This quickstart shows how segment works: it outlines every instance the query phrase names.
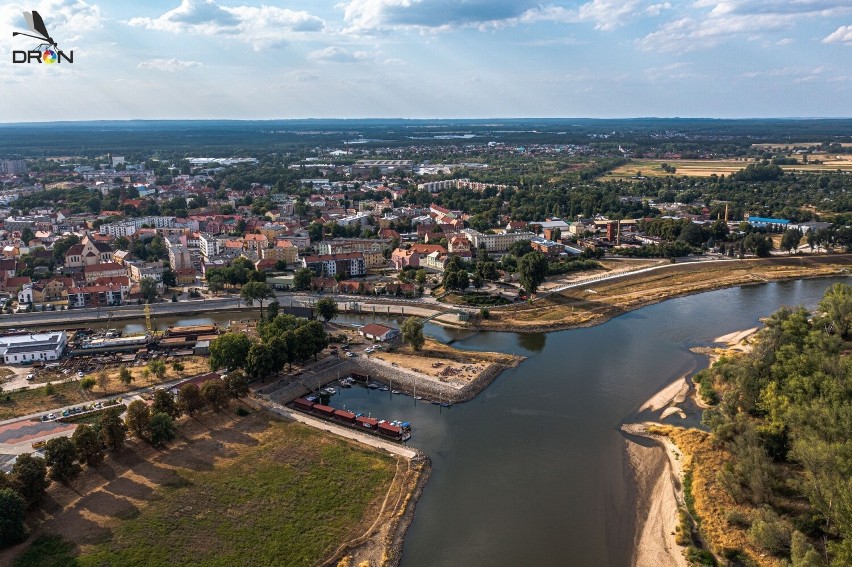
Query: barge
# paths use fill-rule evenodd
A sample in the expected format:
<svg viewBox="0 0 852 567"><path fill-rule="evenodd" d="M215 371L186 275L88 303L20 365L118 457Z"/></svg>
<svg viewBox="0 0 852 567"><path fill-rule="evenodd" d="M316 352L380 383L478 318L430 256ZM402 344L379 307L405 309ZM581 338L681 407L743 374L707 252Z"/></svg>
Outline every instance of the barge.
<svg viewBox="0 0 852 567"><path fill-rule="evenodd" d="M357 414L314 402L305 398L297 398L290 405L293 409L355 429L369 432L377 436L390 440L400 442L408 441L411 436L411 423L395 421L391 422Z"/></svg>

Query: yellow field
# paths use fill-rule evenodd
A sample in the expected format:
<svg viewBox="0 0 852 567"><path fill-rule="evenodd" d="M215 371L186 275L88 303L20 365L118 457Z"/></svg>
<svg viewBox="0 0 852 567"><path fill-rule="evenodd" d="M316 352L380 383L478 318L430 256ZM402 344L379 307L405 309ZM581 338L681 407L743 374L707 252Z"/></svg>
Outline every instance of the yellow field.
<svg viewBox="0 0 852 567"><path fill-rule="evenodd" d="M624 165L602 175L599 179L608 180L635 180L639 174L643 177L663 177L671 175L661 168L664 163L676 168L675 176L702 177L708 177L714 174L719 175L729 175L737 172L755 161L750 158L718 160L635 159ZM834 155L816 154L809 157L810 161L817 160L823 162L819 164L812 163L780 166L784 171L807 171L811 172L828 171L852 171L852 155ZM796 156L800 161L802 157Z"/></svg>

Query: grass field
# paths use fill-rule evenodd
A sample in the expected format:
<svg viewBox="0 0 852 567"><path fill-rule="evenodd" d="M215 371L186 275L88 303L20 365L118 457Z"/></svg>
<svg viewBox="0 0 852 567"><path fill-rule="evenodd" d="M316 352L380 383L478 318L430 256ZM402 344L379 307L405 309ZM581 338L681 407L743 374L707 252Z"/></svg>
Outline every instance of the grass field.
<svg viewBox="0 0 852 567"><path fill-rule="evenodd" d="M207 416L187 421L180 432L184 442L165 452L155 451L143 443L126 450L115 463L108 462L66 488L53 486L49 495L59 508L40 530L42 537L13 563L16 567L51 565L85 566L122 565L221 566L244 565L316 565L331 556L341 543L361 536L373 522L396 475L397 463L394 458L357 446L293 422L274 422L260 412L238 419L232 413Z"/></svg>
<svg viewBox="0 0 852 567"><path fill-rule="evenodd" d="M683 160L671 159L663 160L641 159L633 159L628 163L602 175L598 179L607 180L635 180L638 174L645 178L654 177L665 177L671 175L661 168L664 163L676 168L675 176L702 177L708 177L714 174L719 175L729 175L745 168L749 163L754 163L753 159L699 160ZM832 171L852 171L852 156L812 155L811 160L822 160L822 164L802 164L780 166L786 171L805 171L809 172Z"/></svg>

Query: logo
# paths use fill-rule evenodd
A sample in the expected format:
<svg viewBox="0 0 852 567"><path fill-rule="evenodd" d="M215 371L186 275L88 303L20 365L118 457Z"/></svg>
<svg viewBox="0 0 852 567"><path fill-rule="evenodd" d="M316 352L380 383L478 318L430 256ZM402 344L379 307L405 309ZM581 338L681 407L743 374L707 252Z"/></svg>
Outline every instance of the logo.
<svg viewBox="0 0 852 567"><path fill-rule="evenodd" d="M32 34L21 32L13 32L13 37L22 36L33 38L42 42L34 49L25 51L21 50L12 50L12 62L16 64L29 64L34 63L51 65L61 63L63 60L73 64L74 55L72 50L67 54L59 49L58 45L49 34L42 18L37 11L23 13L28 29Z"/></svg>

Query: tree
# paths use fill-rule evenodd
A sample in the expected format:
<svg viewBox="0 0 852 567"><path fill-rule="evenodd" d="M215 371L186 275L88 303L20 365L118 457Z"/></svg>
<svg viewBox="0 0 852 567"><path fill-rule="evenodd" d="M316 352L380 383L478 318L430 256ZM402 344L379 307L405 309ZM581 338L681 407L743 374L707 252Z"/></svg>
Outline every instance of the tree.
<svg viewBox="0 0 852 567"><path fill-rule="evenodd" d="M72 435L71 439L77 449L80 462L85 463L89 466L95 466L101 461L103 454L102 445L97 433L94 428L86 424L81 424L76 429Z"/></svg>
<svg viewBox="0 0 852 567"><path fill-rule="evenodd" d="M788 229L783 233L780 245L783 250L787 250L789 254L798 247L803 235L800 229Z"/></svg>
<svg viewBox="0 0 852 567"><path fill-rule="evenodd" d="M270 286L263 282L252 281L245 284L241 290L241 297L250 307L256 301L258 302L260 309L260 319L263 320L263 302L267 299L275 297L273 292Z"/></svg>
<svg viewBox="0 0 852 567"><path fill-rule="evenodd" d="M152 360L147 363L146 367L152 375L156 377L158 380L162 381L166 374L167 370L165 362L161 360Z"/></svg>
<svg viewBox="0 0 852 567"><path fill-rule="evenodd" d="M410 317L404 321L401 327L402 339L411 346L413 350L418 351L421 349L425 342L425 338L423 332L423 322L420 318L414 317Z"/></svg>
<svg viewBox="0 0 852 567"><path fill-rule="evenodd" d="M416 272L415 276L415 280L417 284L421 286L425 284L426 282L427 275L425 270L423 269L418 269Z"/></svg>
<svg viewBox="0 0 852 567"><path fill-rule="evenodd" d="M154 392L153 403L151 407L151 413L155 415L159 413L164 413L172 418L176 418L180 415L180 411L172 395L167 391L163 389L159 389Z"/></svg>
<svg viewBox="0 0 852 567"><path fill-rule="evenodd" d="M165 269L162 275L162 281L164 286L171 287L175 287L177 284L177 280L175 272L170 269Z"/></svg>
<svg viewBox="0 0 852 567"><path fill-rule="evenodd" d="M224 379L225 387L229 395L233 398L241 398L247 396L249 392L248 384L246 378L245 373L241 371L232 371Z"/></svg>
<svg viewBox="0 0 852 567"><path fill-rule="evenodd" d="M226 408L229 404L230 398L224 384L221 380L215 379L204 383L201 389L201 395L208 406L215 411Z"/></svg>
<svg viewBox="0 0 852 567"><path fill-rule="evenodd" d="M278 369L276 355L268 345L264 343L255 343L250 347L245 366L246 371L251 378L257 380L263 380Z"/></svg>
<svg viewBox="0 0 852 567"><path fill-rule="evenodd" d="M197 385L190 383L181 387L178 393L178 397L177 404L181 411L191 416L204 407L205 402Z"/></svg>
<svg viewBox="0 0 852 567"><path fill-rule="evenodd" d="M182 373L185 369L185 367L183 363L178 361L176 361L172 363L172 368L176 374L178 374Z"/></svg>
<svg viewBox="0 0 852 567"><path fill-rule="evenodd" d="M125 386L129 386L132 381L133 381L133 377L131 371L126 366L122 366L119 373L119 379Z"/></svg>
<svg viewBox="0 0 852 567"><path fill-rule="evenodd" d="M768 257L772 248L771 240L765 235L757 232L752 232L743 239L743 245L745 249L755 254L759 257Z"/></svg>
<svg viewBox="0 0 852 567"><path fill-rule="evenodd" d="M150 439L151 443L155 446L160 446L175 439L176 437L176 429L174 421L170 415L161 412L159 413L154 413L149 423Z"/></svg>
<svg viewBox="0 0 852 567"><path fill-rule="evenodd" d="M93 389L97 382L95 378L91 376L86 376L80 380L79 385L82 390L89 392Z"/></svg>
<svg viewBox="0 0 852 567"><path fill-rule="evenodd" d="M337 303L331 298L324 298L317 301L316 306L315 305L318 314L327 322L328 322L336 317L338 313Z"/></svg>
<svg viewBox="0 0 852 567"><path fill-rule="evenodd" d="M47 441L45 448L45 462L50 468L50 479L60 482L65 482L76 478L80 471L80 467L78 463L78 450L70 438L62 436Z"/></svg>
<svg viewBox="0 0 852 567"><path fill-rule="evenodd" d="M267 306L267 318L271 320L275 318L279 314L280 308L280 303L277 301L271 301Z"/></svg>
<svg viewBox="0 0 852 567"><path fill-rule="evenodd" d="M128 430L141 439L147 438L149 434L149 430L151 417L150 411L146 403L141 400L135 400L129 404L126 413L125 420L125 424Z"/></svg>
<svg viewBox="0 0 852 567"><path fill-rule="evenodd" d="M824 315L831 329L840 337L846 339L852 332L852 286L841 283L836 283L827 290L819 304L819 309Z"/></svg>
<svg viewBox="0 0 852 567"><path fill-rule="evenodd" d="M498 273L496 268L496 264L492 261L480 261L476 263L475 270L477 275L483 279L489 281L495 281L498 277Z"/></svg>
<svg viewBox="0 0 852 567"><path fill-rule="evenodd" d="M156 300L158 296L157 285L156 281L150 277L143 277L140 281L140 292L145 302L150 303Z"/></svg>
<svg viewBox="0 0 852 567"><path fill-rule="evenodd" d="M97 377L98 386L100 387L102 391L106 392L109 381L109 376L105 369L103 369L98 372Z"/></svg>
<svg viewBox="0 0 852 567"><path fill-rule="evenodd" d="M226 333L211 341L209 363L211 369L215 370L221 368L235 369L244 367L252 344L250 339L246 335L239 333Z"/></svg>
<svg viewBox="0 0 852 567"><path fill-rule="evenodd" d="M109 449L117 451L123 448L126 439L127 429L124 423L120 417L121 409L113 407L108 409L100 415L95 424L95 428L103 445Z"/></svg>
<svg viewBox="0 0 852 567"><path fill-rule="evenodd" d="M30 508L39 502L43 496L46 489L49 485L50 481L47 476L47 467L44 459L34 456L29 453L25 453L18 456L16 461L11 470L12 481L12 485L23 498Z"/></svg>
<svg viewBox="0 0 852 567"><path fill-rule="evenodd" d="M520 283L527 292L531 294L536 293L538 287L544 280L547 274L549 265L546 257L540 251L535 251L525 255L519 262Z"/></svg>
<svg viewBox="0 0 852 567"><path fill-rule="evenodd" d="M294 288L298 291L306 291L310 289L311 281L314 276L313 272L307 268L301 268L295 272L293 281L294 283Z"/></svg>
<svg viewBox="0 0 852 567"><path fill-rule="evenodd" d="M27 505L23 497L12 488L4 488L0 490L0 548L4 548L18 543L24 540L25 534L25 527L24 523Z"/></svg>

